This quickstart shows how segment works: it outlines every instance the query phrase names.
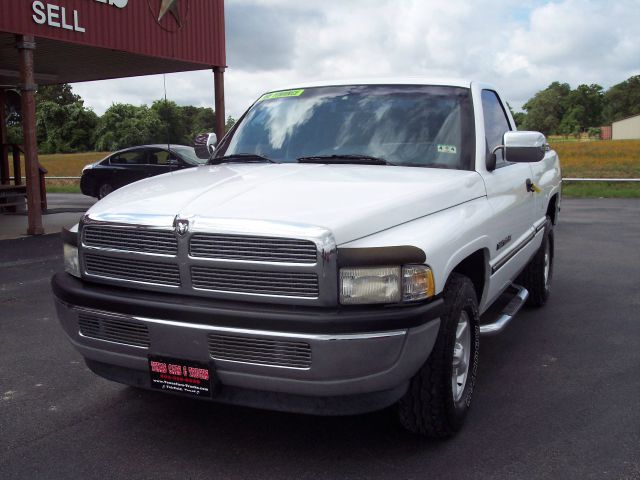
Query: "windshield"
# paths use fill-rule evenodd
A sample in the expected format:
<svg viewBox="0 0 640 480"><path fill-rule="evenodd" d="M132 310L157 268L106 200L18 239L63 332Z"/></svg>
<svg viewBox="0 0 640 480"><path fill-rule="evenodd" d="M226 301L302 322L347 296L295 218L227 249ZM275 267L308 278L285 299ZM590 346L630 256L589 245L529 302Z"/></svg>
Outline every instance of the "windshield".
<svg viewBox="0 0 640 480"><path fill-rule="evenodd" d="M183 146L171 146L171 150L178 154L183 160L189 163L194 164L205 164L208 159L202 159L197 156L193 147Z"/></svg>
<svg viewBox="0 0 640 480"><path fill-rule="evenodd" d="M216 153L216 157L240 154L255 154L280 162L294 162L304 157L321 156L360 155L380 158L397 165L464 169L471 169L474 140L472 108L469 89L452 87L402 85L350 86L318 87L270 93L260 98L226 138Z"/></svg>

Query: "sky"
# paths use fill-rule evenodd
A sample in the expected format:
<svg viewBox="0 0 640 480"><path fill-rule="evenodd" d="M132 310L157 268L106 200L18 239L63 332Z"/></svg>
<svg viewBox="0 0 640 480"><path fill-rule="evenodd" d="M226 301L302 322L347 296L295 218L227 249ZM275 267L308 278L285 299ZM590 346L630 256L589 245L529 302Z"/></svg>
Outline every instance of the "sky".
<svg viewBox="0 0 640 480"><path fill-rule="evenodd" d="M520 0L305 0L225 0L228 70L225 74L226 114L237 118L264 92L302 82L361 77L420 76L434 78L462 78L492 83L517 110L538 91L555 81L568 82L574 89L577 85L597 83L607 88L640 73L640 0L568 0L546 1ZM114 102L148 104L164 96L163 77L160 75L74 84L74 91L83 97L86 105L101 114ZM166 75L167 97L181 105L213 106L213 74L208 70Z"/></svg>

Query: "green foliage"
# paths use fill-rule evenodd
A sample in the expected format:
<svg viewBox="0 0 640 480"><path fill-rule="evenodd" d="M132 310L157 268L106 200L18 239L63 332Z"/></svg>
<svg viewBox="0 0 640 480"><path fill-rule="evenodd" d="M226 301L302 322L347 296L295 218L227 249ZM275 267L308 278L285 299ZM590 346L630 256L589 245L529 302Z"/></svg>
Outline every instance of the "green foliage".
<svg viewBox="0 0 640 480"><path fill-rule="evenodd" d="M540 131L548 135L554 134L579 136L581 132L586 131L591 127L599 127L603 121L603 111L605 103L605 95L602 87L596 84L588 85L580 85L573 91L567 83L553 82L549 87L539 92L522 107L527 111L523 126L525 129Z"/></svg>
<svg viewBox="0 0 640 480"><path fill-rule="evenodd" d="M38 136L39 150L43 153L70 153L84 151L93 147L92 134L98 120L97 116L93 111L85 109L80 103L65 105L60 105L51 101L43 102L37 111L36 118L38 130Z"/></svg>
<svg viewBox="0 0 640 480"><path fill-rule="evenodd" d="M636 75L631 77L625 81L611 87L604 95L604 104L603 115L606 122L610 123L632 116L640 114L640 75Z"/></svg>
<svg viewBox="0 0 640 480"><path fill-rule="evenodd" d="M84 104L82 98L72 92L72 87L68 84L61 84L57 85L51 85L39 87L36 94L36 109L44 102L53 102L61 106L76 104L77 103Z"/></svg>
<svg viewBox="0 0 640 480"><path fill-rule="evenodd" d="M604 105L604 92L602 87L598 84L586 85L583 84L578 86L575 90L571 91L567 99L567 113L578 124L580 131L585 131L590 127L596 127L602 125L602 113Z"/></svg>
<svg viewBox="0 0 640 480"><path fill-rule="evenodd" d="M54 86L41 87L36 96L36 119L38 144L40 153L70 153L90 150L94 148L93 139L93 134L99 118L92 110L85 108L83 100L77 95L73 94L68 84Z"/></svg>
<svg viewBox="0 0 640 480"><path fill-rule="evenodd" d="M524 123L526 116L527 115L523 112L515 112L511 106L508 102L506 102L510 112L516 124L516 127L521 127Z"/></svg>
<svg viewBox="0 0 640 480"><path fill-rule="evenodd" d="M7 127L8 143L13 144L23 144L23 132L20 123L14 124L9 123Z"/></svg>
<svg viewBox="0 0 640 480"><path fill-rule="evenodd" d="M150 109L146 106L137 106L126 104L114 103L100 118L95 133L95 149L102 151L113 151L141 144L155 143L159 137L165 130L156 110ZM166 136L164 142L166 143Z"/></svg>
<svg viewBox="0 0 640 480"><path fill-rule="evenodd" d="M180 107L173 101L158 100L154 101L150 109L150 113L159 119L161 126L157 131L152 133L151 139L148 143L157 143L184 144L187 140L188 129L182 107ZM192 143L191 139L188 144Z"/></svg>
<svg viewBox="0 0 640 480"><path fill-rule="evenodd" d="M188 129L187 139L184 143L191 146L196 135L203 133L213 132L215 124L215 114L212 108L204 107L185 106L180 108L182 108L186 125Z"/></svg>
<svg viewBox="0 0 640 480"><path fill-rule="evenodd" d="M233 117L230 116L229 115L225 124L225 132L227 132L235 125L236 121Z"/></svg>
<svg viewBox="0 0 640 480"><path fill-rule="evenodd" d="M174 101L156 100L150 107L125 104L113 104L100 119L92 110L85 109L83 99L78 95L74 94L69 84L40 87L36 95L36 118L39 149L41 153L67 153L96 150L111 151L136 145L154 143L168 143L192 145L194 137L198 134L214 131L215 114L212 108L177 105ZM9 138L11 142L22 143L21 116L13 114L9 119L8 124ZM230 116L227 122L227 129L236 122Z"/></svg>
<svg viewBox="0 0 640 480"><path fill-rule="evenodd" d="M531 99L523 105L523 109L527 112L526 118L522 129L538 131L548 134L557 133L566 110L566 101L571 91L569 84L565 83L554 82L545 89L539 92Z"/></svg>
<svg viewBox="0 0 640 480"><path fill-rule="evenodd" d="M587 131L589 138L599 138L601 131L601 129L596 127L592 127L587 130Z"/></svg>

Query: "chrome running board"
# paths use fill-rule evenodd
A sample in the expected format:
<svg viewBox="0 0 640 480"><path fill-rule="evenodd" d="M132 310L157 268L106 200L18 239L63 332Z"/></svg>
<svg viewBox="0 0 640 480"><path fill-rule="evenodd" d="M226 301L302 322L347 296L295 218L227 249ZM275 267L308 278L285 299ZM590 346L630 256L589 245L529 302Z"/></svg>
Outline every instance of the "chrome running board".
<svg viewBox="0 0 640 480"><path fill-rule="evenodd" d="M527 289L521 286L512 283L511 288L515 288L517 291L515 295L506 306L498 318L494 322L480 325L480 334L484 336L496 335L503 331L515 316L525 303L530 294Z"/></svg>

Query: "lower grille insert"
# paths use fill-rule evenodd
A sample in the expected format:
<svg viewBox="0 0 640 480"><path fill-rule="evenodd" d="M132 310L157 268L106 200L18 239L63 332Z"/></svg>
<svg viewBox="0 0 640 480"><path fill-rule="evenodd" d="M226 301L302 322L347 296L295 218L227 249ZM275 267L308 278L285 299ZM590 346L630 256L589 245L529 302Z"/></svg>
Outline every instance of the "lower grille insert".
<svg viewBox="0 0 640 480"><path fill-rule="evenodd" d="M311 368L311 347L307 342L293 341L285 341L274 339L222 334L209 334L208 341L210 356L214 359L278 367L306 369Z"/></svg>
<svg viewBox="0 0 640 480"><path fill-rule="evenodd" d="M123 318L109 316L91 312L80 312L78 316L79 328L80 334L86 337L139 347L148 348L150 344L148 328L145 324L133 321Z"/></svg>
<svg viewBox="0 0 640 480"><path fill-rule="evenodd" d="M317 298L319 293L317 274L302 272L277 272L223 269L219 268L194 266L191 270L193 287L198 289L225 292L236 292L240 293L309 298Z"/></svg>

